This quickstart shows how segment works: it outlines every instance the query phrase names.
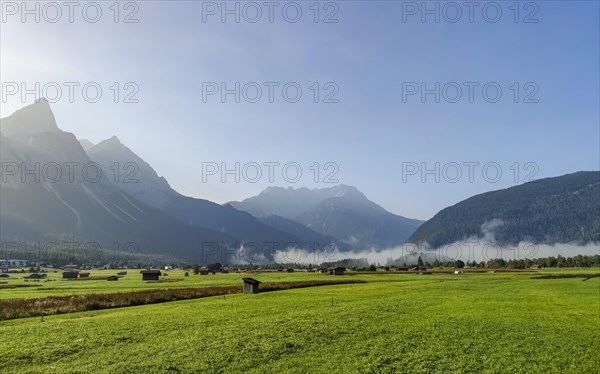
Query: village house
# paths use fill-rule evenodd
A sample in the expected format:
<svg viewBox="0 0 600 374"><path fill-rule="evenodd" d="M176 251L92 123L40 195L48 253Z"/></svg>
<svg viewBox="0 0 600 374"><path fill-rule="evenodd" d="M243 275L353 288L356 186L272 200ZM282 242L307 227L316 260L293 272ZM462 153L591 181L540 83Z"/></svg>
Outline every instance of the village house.
<svg viewBox="0 0 600 374"><path fill-rule="evenodd" d="M242 278L243 282L244 282L243 287L243 293L258 293L259 291L259 284L263 282L261 282L255 279L251 278Z"/></svg>
<svg viewBox="0 0 600 374"><path fill-rule="evenodd" d="M28 265L28 261L27 260L15 259L2 259L4 260L0 260L0 267L14 267L12 268L24 267Z"/></svg>

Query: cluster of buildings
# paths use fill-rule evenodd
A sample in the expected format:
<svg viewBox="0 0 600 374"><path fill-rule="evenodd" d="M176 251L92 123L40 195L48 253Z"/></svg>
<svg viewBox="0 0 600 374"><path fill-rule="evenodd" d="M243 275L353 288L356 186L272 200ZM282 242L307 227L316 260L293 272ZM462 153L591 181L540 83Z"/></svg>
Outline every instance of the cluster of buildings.
<svg viewBox="0 0 600 374"><path fill-rule="evenodd" d="M0 273L7 273L9 268L22 268L28 266L29 262L27 260L15 259L1 259L0 262Z"/></svg>

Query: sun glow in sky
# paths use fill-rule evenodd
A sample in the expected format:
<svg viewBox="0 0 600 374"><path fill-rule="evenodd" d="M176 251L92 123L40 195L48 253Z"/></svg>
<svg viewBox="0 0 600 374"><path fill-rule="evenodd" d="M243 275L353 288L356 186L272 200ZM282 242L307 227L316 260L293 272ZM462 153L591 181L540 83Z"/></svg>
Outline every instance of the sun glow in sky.
<svg viewBox="0 0 600 374"><path fill-rule="evenodd" d="M2 84L2 118L34 100L34 95L7 95L8 86L44 87L53 82L62 87L62 95L52 105L59 127L96 143L114 135L151 165L181 193L222 203L254 195L270 185L324 187L336 181L356 187L391 212L425 220L440 210L477 193L508 187L528 180L600 168L599 98L599 4L591 1L536 2L537 10L522 3L517 13L508 2L499 2L503 14L496 23L485 19L478 7L471 23L464 8L462 18L454 23L446 21L455 13L441 13L440 22L409 7L412 2L364 1L318 3L318 13L313 2L298 2L303 14L297 23L284 19L278 7L271 23L265 8L258 22L248 22L256 13L227 16L211 7L222 2L156 1L134 3L133 9L122 2L117 15L111 2L99 2L103 15L97 23L87 22L76 9L72 24L65 13L56 23L23 20L2 2L0 72ZM237 183L230 174L224 184L220 173L203 177L203 163L228 167L261 164L262 178L253 184L254 170ZM103 90L97 103L86 102L81 88L90 82ZM207 88L232 89L240 83L240 103L233 95L207 94ZM282 174L284 164L300 164L302 178ZM434 94L409 91L435 88L439 84L439 103ZM279 163L271 181L265 163ZM497 102L491 102L497 86L503 91ZM69 100L68 85L75 86L73 100ZM301 98L294 102L297 86L302 90ZM124 23L127 16L139 22ZM454 102L459 87L463 95ZM263 95L256 101L259 86ZM241 12L247 3L238 3Z"/></svg>

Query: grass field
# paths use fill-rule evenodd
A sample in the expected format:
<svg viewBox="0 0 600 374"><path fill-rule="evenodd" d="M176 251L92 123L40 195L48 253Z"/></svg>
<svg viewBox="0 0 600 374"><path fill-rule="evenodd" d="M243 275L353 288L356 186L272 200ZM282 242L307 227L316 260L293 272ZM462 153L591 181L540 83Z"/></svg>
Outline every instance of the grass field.
<svg viewBox="0 0 600 374"><path fill-rule="evenodd" d="M105 310L49 316L11 320L0 322L0 373L80 372L117 373L162 372L270 373L274 372L395 373L470 372L507 373L598 373L600 360L600 278L531 279L531 273L485 273L481 274L435 274L431 275L397 274L355 275L369 283L286 290L253 295L231 295ZM239 284L242 274L192 275L179 282L159 283L141 282L138 272L130 271L126 277L116 282L98 281L41 281L41 288L1 289L0 295L3 299L154 288ZM297 272L253 274L256 279L272 282L331 278L327 275ZM174 271L169 271L169 277L181 277ZM25 282L13 278L10 283Z"/></svg>
<svg viewBox="0 0 600 374"><path fill-rule="evenodd" d="M241 285L241 277L255 275L243 273L218 273L214 275L210 274L204 276L196 275L184 276L185 271L179 270L167 270L168 276L162 277L160 282L142 282L139 270L128 270L127 275L117 281L95 280L63 280L61 271L54 273L49 271L47 280L25 280L21 278L30 274L10 274L10 278L0 278L0 282L5 281L7 285L17 284L30 285L35 285L35 287L8 289L0 289L0 299L15 298L23 298L94 293L121 292L151 289L213 286L236 285ZM271 272L261 273L261 279L270 282L316 280L329 279L330 275L300 272L291 273ZM90 277L115 275L119 270L91 270Z"/></svg>

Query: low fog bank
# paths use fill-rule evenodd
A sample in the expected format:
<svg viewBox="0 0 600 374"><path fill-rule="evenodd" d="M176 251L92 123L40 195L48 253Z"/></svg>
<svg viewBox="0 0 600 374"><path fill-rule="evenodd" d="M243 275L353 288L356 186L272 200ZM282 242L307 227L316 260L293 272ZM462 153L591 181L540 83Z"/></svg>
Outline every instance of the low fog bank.
<svg viewBox="0 0 600 374"><path fill-rule="evenodd" d="M475 261L479 262L502 258L506 260L530 259L561 256L568 257L573 257L577 255L600 255L600 243L590 243L586 245L568 244L560 244L552 245L523 242L513 246L501 246L496 243L479 239L457 242L435 249L428 248L427 244L419 245L408 243L401 246L381 250L373 249L345 252L339 251L335 248L319 251L314 251L292 247L276 251L271 254L249 251L241 246L232 258L232 262L238 264L245 264L264 265L276 263L287 264L319 265L323 263L330 263L348 259L366 260L369 264L390 265L399 266L417 264L419 257L425 262L433 263L436 259L441 262L461 260L465 263Z"/></svg>
<svg viewBox="0 0 600 374"><path fill-rule="evenodd" d="M366 258L369 263L388 265L416 264L420 256L424 262L432 263L436 258L439 262L460 260L466 263L474 261L479 262L502 258L507 261L517 259L530 259L561 256L568 257L573 257L577 255L600 255L600 243L590 243L586 245L568 244L561 244L551 245L522 242L514 246L501 246L493 242L469 240L461 242L456 242L437 249L426 249L426 246L419 246L409 243L402 246L378 251L374 249L350 252L337 252L332 257L338 260L349 258Z"/></svg>
<svg viewBox="0 0 600 374"><path fill-rule="evenodd" d="M348 259L354 259L371 264L403 266L417 264L419 257L425 262L433 263L435 261L444 262L461 260L466 263L474 261L478 262L498 259L511 260L530 259L562 256L567 257L573 257L579 255L600 255L600 242L591 242L583 245L579 243L545 244L538 244L531 242L523 241L515 245L504 245L498 244L495 238L495 231L503 225L503 221L499 219L494 219L482 223L481 228L481 233L479 237L471 237L437 248L433 248L427 243L406 243L397 247L382 249L371 248L367 249L350 251L341 251L333 244L317 249L302 249L295 246L279 249L266 250L262 247L249 245L239 247L230 258L231 262L238 264L245 264L264 265L276 263L285 264L319 265L325 263L333 263Z"/></svg>

